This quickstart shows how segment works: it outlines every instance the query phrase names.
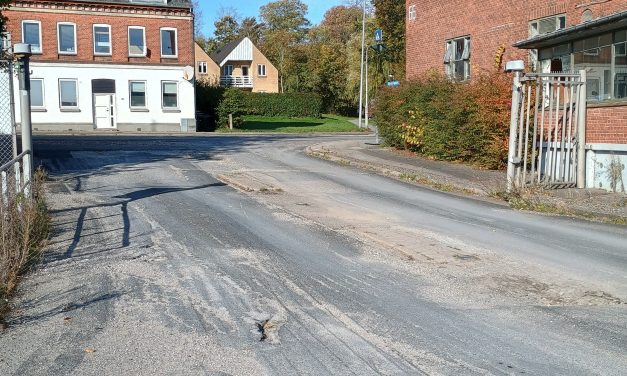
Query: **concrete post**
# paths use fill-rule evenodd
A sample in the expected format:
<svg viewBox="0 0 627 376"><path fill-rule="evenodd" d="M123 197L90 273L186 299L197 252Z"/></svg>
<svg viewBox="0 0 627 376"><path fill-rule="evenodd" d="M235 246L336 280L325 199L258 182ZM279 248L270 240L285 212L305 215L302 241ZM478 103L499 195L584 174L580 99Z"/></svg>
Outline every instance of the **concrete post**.
<svg viewBox="0 0 627 376"><path fill-rule="evenodd" d="M586 132L587 110L587 86L586 82L587 76L586 70L580 70L579 72L583 84L580 89L577 107L577 116L578 114L577 123L577 143L578 147L577 154L577 188L581 189L586 188Z"/></svg>
<svg viewBox="0 0 627 376"><path fill-rule="evenodd" d="M32 151L33 153L32 142L31 102L30 95L30 72L29 61L31 54L31 46L28 44L16 44L14 47L14 54L18 59L18 76L20 103L21 125L22 152L29 151L31 153L24 156L23 166L24 172L24 185L25 183L24 194L28 197L30 197L31 190L30 186L33 174Z"/></svg>
<svg viewBox="0 0 627 376"><path fill-rule="evenodd" d="M515 179L517 160L516 162L517 150L517 143L518 127L521 93L520 72L515 70L512 91L512 106L510 124L509 149L507 171L507 192L511 193L515 186Z"/></svg>

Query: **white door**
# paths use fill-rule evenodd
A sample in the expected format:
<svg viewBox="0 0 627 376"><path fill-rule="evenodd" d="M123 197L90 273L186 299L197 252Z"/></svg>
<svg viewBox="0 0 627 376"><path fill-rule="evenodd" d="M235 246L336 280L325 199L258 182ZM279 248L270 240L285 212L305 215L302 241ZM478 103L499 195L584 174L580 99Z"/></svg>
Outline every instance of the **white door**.
<svg viewBox="0 0 627 376"><path fill-rule="evenodd" d="M95 116L95 124L97 129L111 129L115 128L115 120L114 115L115 106L114 95L110 94L94 94Z"/></svg>

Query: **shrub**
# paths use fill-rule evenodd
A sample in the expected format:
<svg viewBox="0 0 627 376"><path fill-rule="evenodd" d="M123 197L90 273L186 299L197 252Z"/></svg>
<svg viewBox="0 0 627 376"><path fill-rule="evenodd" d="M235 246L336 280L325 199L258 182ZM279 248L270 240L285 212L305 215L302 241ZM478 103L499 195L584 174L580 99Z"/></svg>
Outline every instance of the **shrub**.
<svg viewBox="0 0 627 376"><path fill-rule="evenodd" d="M245 92L235 88L229 88L224 91L220 102L217 107L218 126L223 127L228 127L228 120L229 114L233 114L234 127L239 126L242 122L241 116L245 115L253 115L271 117L288 117L292 118L305 117L321 117L323 104L319 96L315 94L305 93L273 94Z"/></svg>
<svg viewBox="0 0 627 376"><path fill-rule="evenodd" d="M203 120L199 121L198 128L199 131L211 131L215 130L217 124L218 116L217 110L226 89L222 87L207 82L199 81L196 86L196 98L197 110L202 116Z"/></svg>
<svg viewBox="0 0 627 376"><path fill-rule="evenodd" d="M37 258L48 236L50 225L50 221L46 206L43 184L45 177L44 173L39 169L33 182L33 192L34 200L25 200L24 196L18 196L5 206L0 204L0 235L1 239L0 248L0 324L3 315L8 309L7 300L17 285L19 277Z"/></svg>
<svg viewBox="0 0 627 376"><path fill-rule="evenodd" d="M487 168L496 169L505 166L507 155L511 85L509 76L501 73L481 74L470 82L460 83L452 82L441 76L431 72L418 80L404 83L400 88L387 88L380 91L375 101L375 109L374 114L384 141L387 145L412 151L434 159L469 162Z"/></svg>

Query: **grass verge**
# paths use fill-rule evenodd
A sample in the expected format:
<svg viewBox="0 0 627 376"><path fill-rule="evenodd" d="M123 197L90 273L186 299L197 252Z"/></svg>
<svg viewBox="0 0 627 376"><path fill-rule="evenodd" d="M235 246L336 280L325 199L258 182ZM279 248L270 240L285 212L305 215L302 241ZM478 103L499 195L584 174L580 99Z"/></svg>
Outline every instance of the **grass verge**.
<svg viewBox="0 0 627 376"><path fill-rule="evenodd" d="M50 219L47 209L44 190L45 173L38 169L32 187L34 200L26 200L23 195L19 195L6 206L0 205L0 236L1 240L0 249L0 329L3 325L3 319L9 309L9 298L17 286L21 275L38 260L41 251L48 237L50 226Z"/></svg>
<svg viewBox="0 0 627 376"><path fill-rule="evenodd" d="M324 133L347 132L362 132L359 128L344 117L333 115L324 115L320 118L299 118L277 117L249 116L243 116L243 124L232 131L236 132L268 132L291 133ZM219 132L232 132L227 129L219 129Z"/></svg>

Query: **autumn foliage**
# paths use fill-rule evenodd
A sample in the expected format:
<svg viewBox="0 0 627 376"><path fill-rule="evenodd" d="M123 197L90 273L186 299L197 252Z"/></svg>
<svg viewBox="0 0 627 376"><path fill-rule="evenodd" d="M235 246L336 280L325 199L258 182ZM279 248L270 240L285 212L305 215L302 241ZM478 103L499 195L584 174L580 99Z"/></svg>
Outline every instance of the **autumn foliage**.
<svg viewBox="0 0 627 376"><path fill-rule="evenodd" d="M376 100L375 115L381 134L388 145L412 151L433 159L471 163L485 168L498 169L506 165L510 110L511 86L511 77L503 73L481 73L469 82L453 82L438 74L432 72L417 80L403 83L400 88L387 88L381 91Z"/></svg>

